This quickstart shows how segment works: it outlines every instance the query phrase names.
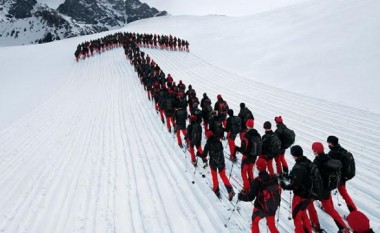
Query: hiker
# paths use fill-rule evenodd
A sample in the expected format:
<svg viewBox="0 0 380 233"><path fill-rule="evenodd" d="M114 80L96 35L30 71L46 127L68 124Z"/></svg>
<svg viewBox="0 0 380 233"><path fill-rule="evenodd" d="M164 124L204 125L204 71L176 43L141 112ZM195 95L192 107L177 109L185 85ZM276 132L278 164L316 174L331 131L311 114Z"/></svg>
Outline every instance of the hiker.
<svg viewBox="0 0 380 233"><path fill-rule="evenodd" d="M291 154L296 163L287 177L287 179L283 179L280 183L281 187L285 190L292 190L294 195L292 201L292 216L294 223L295 228L294 233L311 233L312 229L310 221L308 216L306 212L306 209L310 203L308 187L306 187L308 177L306 176L307 172L307 168L303 164L312 162L308 158L303 155L303 149L298 145L294 145L296 146L291 147Z"/></svg>
<svg viewBox="0 0 380 233"><path fill-rule="evenodd" d="M332 159L324 153L324 148L322 143L318 142L314 142L312 145L312 149L315 156L314 162L317 166L322 178L323 182L323 188L321 204L322 204L322 209L332 217L335 223L339 229L338 233L348 233L350 232L346 224L334 207L332 198L331 193L332 189L336 188L339 183L341 164L339 160ZM318 219L310 219L314 222ZM335 164L332 163L335 162Z"/></svg>
<svg viewBox="0 0 380 233"><path fill-rule="evenodd" d="M348 208L350 212L355 211L357 211L357 208L355 204L350 196L347 191L346 184L347 181L351 179L355 176L355 163L352 154L342 147L339 143L339 139L335 136L329 136L327 139L328 146L330 150L328 154L332 159L338 159L342 164L342 172L341 181L339 185L338 186L338 191L345 201Z"/></svg>
<svg viewBox="0 0 380 233"><path fill-rule="evenodd" d="M243 188L241 191L242 193L247 194L250 188L250 184L254 178L253 171L255 162L257 158L261 153L262 146L261 137L257 130L254 127L254 121L250 118L246 123L247 128L247 132L245 133L244 137L241 141L241 147L236 146L235 148L236 152L239 152L243 154L242 158L241 167L241 174L243 182Z"/></svg>
<svg viewBox="0 0 380 233"><path fill-rule="evenodd" d="M251 202L255 199L254 205L254 209L252 215L251 233L259 233L259 222L262 218L266 218L268 228L271 233L280 233L275 224L275 216L276 212L279 207L281 199L281 189L278 183L277 176L269 175L266 169L266 162L263 158L259 158L256 162L256 166L259 173L257 177L251 183L249 194L239 193L238 198L239 200L247 202Z"/></svg>
<svg viewBox="0 0 380 233"><path fill-rule="evenodd" d="M235 146L236 148L235 142L236 136L240 133L241 129L241 121L240 117L236 116L234 116L234 113L232 109L229 109L228 112L229 117L228 117L225 131L227 132L227 139L230 151L230 160L233 162L237 162L236 153Z"/></svg>
<svg viewBox="0 0 380 233"><path fill-rule="evenodd" d="M218 140L213 134L209 129L206 133L207 142L205 143L203 154L200 156L204 159L209 155L210 157L209 164L211 171L213 186L213 190L217 197L220 198L220 194L218 181L217 172L218 172L227 190L228 194L228 199L231 201L235 193L230 182L226 176L225 165L223 146L220 140Z"/></svg>

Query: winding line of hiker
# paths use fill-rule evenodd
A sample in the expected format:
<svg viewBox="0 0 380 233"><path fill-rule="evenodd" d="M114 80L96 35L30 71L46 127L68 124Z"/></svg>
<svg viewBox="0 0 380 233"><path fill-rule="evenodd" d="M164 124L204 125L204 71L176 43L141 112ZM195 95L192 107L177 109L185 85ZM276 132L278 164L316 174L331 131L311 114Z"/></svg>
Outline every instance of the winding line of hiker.
<svg viewBox="0 0 380 233"><path fill-rule="evenodd" d="M77 63L81 58L83 59L94 56L94 52L100 54L105 51L130 43L135 43L137 46L147 48L157 48L169 50L174 51L185 51L189 52L189 43L188 41L175 36L169 35L148 34L144 33L142 34L138 33L124 32L119 32L112 34L108 35L101 38L84 42L78 45L76 50L74 53Z"/></svg>
<svg viewBox="0 0 380 233"><path fill-rule="evenodd" d="M334 208L331 192L336 189L344 199L350 212L347 219L352 230L357 233L371 233L368 218L358 210L347 191L346 182L355 176L355 162L352 154L340 146L338 138L334 136L329 136L326 141L330 149L329 153L325 155L323 143L319 142L312 143L311 148L315 156L313 163L303 153L303 149L297 145L292 146L295 140L295 133L284 124L281 115L274 118L277 129L273 132L271 122L266 121L263 126L265 133L262 137L254 127L254 116L244 103L240 103L240 110L237 117L219 93L213 108L211 100L205 92L200 102L191 84L187 86L180 80L178 85L170 74L166 75L154 60L139 49L141 45L157 47L153 42L143 42L145 37L132 33L115 33L113 42L108 47L123 45L126 57L134 67L143 86L149 100L153 101L155 109L169 133L176 133L178 146L189 151L191 162L195 167L198 166L196 157L200 157L205 167L209 164L211 172L214 193L220 198L220 193L217 173L220 176L228 193L228 200L232 200L235 194L232 186L226 175L225 167L224 148L221 140L227 139L230 153L228 157L233 164L237 162L237 152L242 153L241 164L241 174L244 188L238 193L238 200L250 202L255 200L253 213L251 230L255 233L259 232L259 222L262 218L266 218L269 230L273 233L279 232L275 224L275 215L280 205L282 190L290 190L294 194L291 203L291 211L296 233L326 232L321 228L314 202L319 200L322 209L331 216L339 229L338 233L351 232L344 220ZM290 172L285 157L285 153L288 148L296 163ZM203 127L207 141L202 149L202 143ZM234 145L238 134L240 138L241 146ZM258 171L258 177L254 177L254 170L255 164ZM276 174L273 167L273 159L276 164ZM182 136L185 141L183 145Z"/></svg>

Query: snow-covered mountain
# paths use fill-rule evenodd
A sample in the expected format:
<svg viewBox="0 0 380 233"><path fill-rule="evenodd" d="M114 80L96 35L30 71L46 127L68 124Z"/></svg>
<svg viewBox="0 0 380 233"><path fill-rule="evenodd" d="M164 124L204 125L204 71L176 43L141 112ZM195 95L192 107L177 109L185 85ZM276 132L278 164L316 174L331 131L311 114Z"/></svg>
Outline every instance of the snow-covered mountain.
<svg viewBox="0 0 380 233"><path fill-rule="evenodd" d="M0 47L0 231L6 233L30 232L34 233L69 232L249 232L253 204L238 202L239 211L232 212L236 199L231 204L224 196L220 202L210 190L210 173L203 170L194 171L188 156L176 145L175 137L166 130L142 86L133 68L126 59L122 48L116 48L76 62L73 54L78 44L116 32L116 30L37 45ZM379 40L379 16L380 2L376 0L330 0L326 1L312 1L263 13L242 17L210 16L171 16L135 21L119 31L147 32L175 35L190 41L190 53L143 48L160 66L166 73L170 73L176 81L181 80L186 84L192 84L200 97L206 91L215 103L217 93L221 94L235 112L239 110L239 104L244 101L255 115L255 128L263 135L262 124L268 120L272 122L275 115L282 115L285 124L296 132L296 143L302 146L307 157L312 160L311 143L321 141L327 150L326 139L329 134L338 136L342 145L355 155L357 176L347 183L348 190L359 209L369 217L375 232L380 232L380 194L378 169L380 148L379 81L377 75L380 71ZM294 232L289 210L289 192L284 191L280 210L276 216L280 232ZM237 192L242 187L239 166L226 161L226 168ZM322 226L328 232L337 232L337 228L330 216L317 209ZM339 195L333 195L334 204L340 215L348 215L348 210ZM294 166L294 161L287 151L286 157L290 166ZM266 232L266 223L263 219L260 224L261 232ZM226 193L224 186L220 185L222 195ZM230 216L228 227L223 227ZM203 179L200 172L207 176Z"/></svg>
<svg viewBox="0 0 380 233"><path fill-rule="evenodd" d="M68 38L80 35L85 35L122 27L127 23L140 19L165 15L168 12L158 10L136 0L129 0L125 2L124 0L83 0L79 1L73 0L65 0L56 10L34 0L1 0L0 9L0 46L17 45L35 43L41 43Z"/></svg>

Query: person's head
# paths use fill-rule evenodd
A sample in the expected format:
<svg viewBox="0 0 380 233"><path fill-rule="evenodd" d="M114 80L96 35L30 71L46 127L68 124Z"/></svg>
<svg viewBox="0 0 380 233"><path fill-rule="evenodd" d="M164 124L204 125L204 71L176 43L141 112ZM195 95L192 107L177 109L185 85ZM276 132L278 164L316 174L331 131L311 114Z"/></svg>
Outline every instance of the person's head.
<svg viewBox="0 0 380 233"><path fill-rule="evenodd" d="M276 123L276 124L283 123L283 121L282 116L276 116L274 119Z"/></svg>
<svg viewBox="0 0 380 233"><path fill-rule="evenodd" d="M259 172L264 171L266 171L266 167L267 163L266 163L265 159L261 158L258 158L256 162L256 166Z"/></svg>
<svg viewBox="0 0 380 233"><path fill-rule="evenodd" d="M192 85L188 85L188 89L191 90L192 89Z"/></svg>
<svg viewBox="0 0 380 233"><path fill-rule="evenodd" d="M217 100L221 100L222 98L221 94L218 94L217 96Z"/></svg>
<svg viewBox="0 0 380 233"><path fill-rule="evenodd" d="M204 93L203 96L205 98L207 98L207 93Z"/></svg>
<svg viewBox="0 0 380 233"><path fill-rule="evenodd" d="M232 117L234 113L232 109L229 109L227 112L230 117Z"/></svg>
<svg viewBox="0 0 380 233"><path fill-rule="evenodd" d="M245 108L245 103L241 102L243 103L240 103L240 108L243 109Z"/></svg>
<svg viewBox="0 0 380 233"><path fill-rule="evenodd" d="M199 104L197 103L199 102L194 102L193 107L195 109L197 109Z"/></svg>
<svg viewBox="0 0 380 233"><path fill-rule="evenodd" d="M324 153L324 147L322 143L318 142L314 142L312 145L312 149L314 153L315 156L316 154L316 156Z"/></svg>
<svg viewBox="0 0 380 233"><path fill-rule="evenodd" d="M254 128L254 120L250 119L249 118L246 122L246 126L249 130L250 129Z"/></svg>
<svg viewBox="0 0 380 233"><path fill-rule="evenodd" d="M291 147L290 152L294 159L296 160L301 157L303 156L303 151L302 147L298 145L295 145Z"/></svg>
<svg viewBox="0 0 380 233"><path fill-rule="evenodd" d="M182 84L182 80L179 80L179 84Z"/></svg>
<svg viewBox="0 0 380 233"><path fill-rule="evenodd" d="M336 136L330 135L332 136L328 136L327 141L329 148L335 147L339 142L339 140Z"/></svg>
<svg viewBox="0 0 380 233"><path fill-rule="evenodd" d="M267 131L271 131L271 123L268 121L266 121L263 125L264 130Z"/></svg>
<svg viewBox="0 0 380 233"><path fill-rule="evenodd" d="M217 111L213 111L215 110L211 111L211 116L213 117L217 116Z"/></svg>
<svg viewBox="0 0 380 233"><path fill-rule="evenodd" d="M358 211L353 211L347 216L347 220L350 227L353 231L355 233L369 233L371 229L370 226L370 222L367 216L365 216L362 212Z"/></svg>

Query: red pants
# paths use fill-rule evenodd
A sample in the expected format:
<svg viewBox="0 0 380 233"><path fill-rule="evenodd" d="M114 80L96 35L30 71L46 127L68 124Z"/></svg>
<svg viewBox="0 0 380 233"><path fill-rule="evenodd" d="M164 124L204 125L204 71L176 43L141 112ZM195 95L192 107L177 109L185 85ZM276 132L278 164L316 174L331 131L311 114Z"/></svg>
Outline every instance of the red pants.
<svg viewBox="0 0 380 233"><path fill-rule="evenodd" d="M184 137L186 134L186 129L181 129L183 130L177 130L176 133L178 145L182 145L182 140L180 136L180 133L181 131Z"/></svg>
<svg viewBox="0 0 380 233"><path fill-rule="evenodd" d="M341 216L339 214L334 208L331 193L328 200L323 200L321 201L323 209L331 216L337 225L339 229L345 228L347 227Z"/></svg>
<svg viewBox="0 0 380 233"><path fill-rule="evenodd" d="M255 163L244 163L245 157L244 155L242 159L241 170L241 174L243 182L243 188L247 190L251 189L250 188L250 184L253 180L254 178L253 171Z"/></svg>
<svg viewBox="0 0 380 233"><path fill-rule="evenodd" d="M266 163L268 171L270 175L274 175L273 163L273 159L268 159L270 160L266 160Z"/></svg>
<svg viewBox="0 0 380 233"><path fill-rule="evenodd" d="M213 185L213 190L216 191L219 187L218 179L217 175L217 171L210 168L212 177ZM226 175L225 169L223 169L223 170L219 172L219 176L220 176L225 186L227 186L232 187L232 186Z"/></svg>
<svg viewBox="0 0 380 233"><path fill-rule="evenodd" d="M287 162L285 158L285 152L275 157L275 158L277 173L277 174L281 174L282 173L282 169L283 167L286 173L288 170L288 166Z"/></svg>
<svg viewBox="0 0 380 233"><path fill-rule="evenodd" d="M340 194L343 198L345 201L350 212L355 211L357 211L357 208L347 191L346 186L347 185L343 184L338 186L338 190Z"/></svg>
<svg viewBox="0 0 380 233"><path fill-rule="evenodd" d="M266 215L261 215L260 212L262 212L262 211L256 208L254 208L252 218L251 232L254 233L260 233L259 226L259 221L263 218L265 217L267 222L267 225L271 233L279 233L279 232L275 224L275 215L265 216Z"/></svg>
<svg viewBox="0 0 380 233"><path fill-rule="evenodd" d="M172 116L166 116L166 119L167 129L170 130L172 125L174 128L174 121Z"/></svg>
<svg viewBox="0 0 380 233"><path fill-rule="evenodd" d="M312 229L310 221L306 212L306 210L309 204L309 200L301 198L300 196L295 195L293 196L292 205L292 211L293 219L295 227L295 233L311 233Z"/></svg>
<svg viewBox="0 0 380 233"><path fill-rule="evenodd" d="M230 131L227 135L227 138L230 151L230 158L235 157L237 157L234 154L235 149L236 145L235 144L235 140L230 137L230 133L231 135Z"/></svg>
<svg viewBox="0 0 380 233"><path fill-rule="evenodd" d="M164 111L165 113L164 109L159 109L160 113L161 120L164 121Z"/></svg>
<svg viewBox="0 0 380 233"><path fill-rule="evenodd" d="M337 225L339 229L345 228L347 227L341 216L339 214L334 208L334 207L331 195L330 196L328 200L323 200L321 201L322 207L333 219ZM314 206L312 202L311 202L307 208L309 212L311 223L312 221L312 224L318 227L320 226L319 220Z"/></svg>
<svg viewBox="0 0 380 233"><path fill-rule="evenodd" d="M190 144L190 151L191 159L192 163L193 161L197 161L196 160L194 149L194 146L191 146ZM198 151L201 155L203 152L203 150L200 144L198 148L197 146L197 153Z"/></svg>
<svg viewBox="0 0 380 233"><path fill-rule="evenodd" d="M314 225L316 229L320 229L320 224L316 209L315 210L314 201L315 200L311 200L310 204L308 205L307 210L309 214L310 220L312 224L313 225Z"/></svg>

